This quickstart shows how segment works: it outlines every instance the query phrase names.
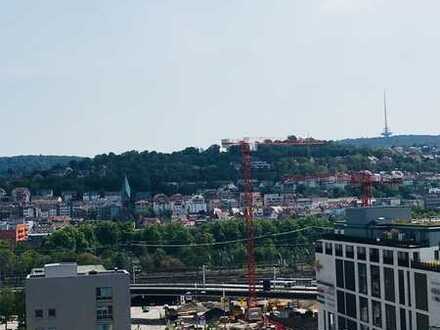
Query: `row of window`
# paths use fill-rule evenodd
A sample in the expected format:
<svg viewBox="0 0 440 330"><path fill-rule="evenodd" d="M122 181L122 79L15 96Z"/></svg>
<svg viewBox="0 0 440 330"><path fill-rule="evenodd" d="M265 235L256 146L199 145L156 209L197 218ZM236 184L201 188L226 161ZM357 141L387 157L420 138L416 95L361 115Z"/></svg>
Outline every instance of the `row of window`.
<svg viewBox="0 0 440 330"><path fill-rule="evenodd" d="M347 292L337 290L337 312L351 318L357 319L357 305L359 309L359 320L366 323L371 324L375 327L382 328L384 320L385 322L385 330L397 330L397 317L400 317L400 330L412 330L412 311L401 308L396 311L396 307L393 305L385 304L385 316L382 315L382 303L376 300L359 297L359 303L357 304L355 295ZM416 313L417 330L429 330L429 316L421 313ZM339 315L338 320L338 329L358 329L355 321L353 325L350 320ZM369 328L361 324L361 329L367 329ZM369 311L371 308L371 322ZM408 316L408 328L407 325L407 314ZM399 315L395 314L399 311Z"/></svg>
<svg viewBox="0 0 440 330"><path fill-rule="evenodd" d="M97 315L97 319L98 321L103 320L112 320L113 318L113 309L111 305L106 305L104 306L97 306L96 315Z"/></svg>
<svg viewBox="0 0 440 330"><path fill-rule="evenodd" d="M355 271L355 262L347 260L336 259L335 263L336 279L336 286L340 288L381 299L382 293L381 287L383 282L384 290L384 299L390 302L396 303L396 294L395 271L393 268L385 267L380 267L376 265L369 265L370 279L370 287L368 284L368 271L367 264L358 262L356 263L357 271L357 279ZM426 274L414 272L415 292L415 298L416 308L424 311L428 311L428 297L427 278ZM410 272L406 271L406 282L407 287L405 291L405 271L399 268L397 276L398 304L411 306L411 285Z"/></svg>
<svg viewBox="0 0 440 330"><path fill-rule="evenodd" d="M44 318L44 314L45 314L43 309L36 309L34 312L34 314L35 318L40 319ZM47 317L50 318L56 318L56 309L52 308L51 308L47 310Z"/></svg>
<svg viewBox="0 0 440 330"><path fill-rule="evenodd" d="M367 260L367 256L370 262L380 262L380 250L377 248L369 248L362 246L356 246L356 252L353 245L346 245L338 243L332 244L334 243L326 242L324 245L322 241L315 242L315 251L318 253L324 253L327 255L334 255L338 257L343 257L351 259L355 259L355 252L358 260ZM395 253L393 250L385 249L382 252L382 259L384 264L394 265L394 258ZM399 266L405 267L409 267L409 253L400 251L397 254L397 262ZM414 257L415 261L419 259L418 252L415 252Z"/></svg>

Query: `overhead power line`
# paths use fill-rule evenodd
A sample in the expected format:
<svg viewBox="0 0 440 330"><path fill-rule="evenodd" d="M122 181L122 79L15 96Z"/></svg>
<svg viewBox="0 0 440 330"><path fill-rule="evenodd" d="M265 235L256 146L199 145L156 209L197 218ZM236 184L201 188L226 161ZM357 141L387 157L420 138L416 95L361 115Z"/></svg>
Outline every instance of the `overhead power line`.
<svg viewBox="0 0 440 330"><path fill-rule="evenodd" d="M135 246L149 247L164 248L171 248L194 247L204 247L213 246L226 245L244 242L248 242L248 238L242 238L244 239L239 239L226 241L209 243L187 244L151 244L136 242L130 243L130 245ZM257 236L254 238L255 240L288 235L294 233L305 231L311 229L321 229L328 230L332 229L328 227L316 226L310 226L290 231L284 232L265 235Z"/></svg>

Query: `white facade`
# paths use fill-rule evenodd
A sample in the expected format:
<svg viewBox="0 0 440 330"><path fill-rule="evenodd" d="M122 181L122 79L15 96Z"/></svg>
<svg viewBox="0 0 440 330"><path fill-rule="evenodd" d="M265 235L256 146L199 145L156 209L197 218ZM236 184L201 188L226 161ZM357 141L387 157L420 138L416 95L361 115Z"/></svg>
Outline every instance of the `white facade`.
<svg viewBox="0 0 440 330"><path fill-rule="evenodd" d="M194 195L186 204L186 206L188 213L193 214L197 214L203 212L207 212L207 205L203 196L199 195Z"/></svg>
<svg viewBox="0 0 440 330"><path fill-rule="evenodd" d="M369 244L328 240L322 240L317 243L316 263L317 273L319 309L319 330L353 329L366 330L382 329L397 330L428 330L434 327L440 327L440 265L437 260L437 265L422 262L439 258L438 247L421 248L411 247L394 247L376 244Z"/></svg>

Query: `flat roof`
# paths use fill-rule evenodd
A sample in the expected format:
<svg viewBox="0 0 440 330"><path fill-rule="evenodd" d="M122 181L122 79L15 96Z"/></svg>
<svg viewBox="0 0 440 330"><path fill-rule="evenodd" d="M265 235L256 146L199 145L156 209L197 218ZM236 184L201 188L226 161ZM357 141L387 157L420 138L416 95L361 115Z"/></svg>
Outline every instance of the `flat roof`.
<svg viewBox="0 0 440 330"><path fill-rule="evenodd" d="M353 236L349 236L342 234L324 234L321 239L324 240L330 240L340 242L344 242L364 244L370 245L383 246L403 248L409 249L414 248L418 248L429 247L429 244L425 243L422 243L414 241L407 241L403 240L401 241L397 240L379 239L372 239L361 237Z"/></svg>
<svg viewBox="0 0 440 330"><path fill-rule="evenodd" d="M129 274L126 270L119 269L109 270L105 269L102 265L78 265L75 263L54 263L52 264L47 264L42 268L34 268L28 276L27 278L49 278L70 277L74 277L91 276L99 274L107 274L122 273Z"/></svg>

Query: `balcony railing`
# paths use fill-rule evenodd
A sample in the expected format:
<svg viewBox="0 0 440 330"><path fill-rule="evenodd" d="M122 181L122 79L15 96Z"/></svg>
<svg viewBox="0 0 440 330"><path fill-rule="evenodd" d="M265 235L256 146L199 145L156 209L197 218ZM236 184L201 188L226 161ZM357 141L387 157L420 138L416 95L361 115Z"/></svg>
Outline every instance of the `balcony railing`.
<svg viewBox="0 0 440 330"><path fill-rule="evenodd" d="M438 262L427 262L415 261L411 261L411 267L416 269L425 270L429 271L440 272L440 263Z"/></svg>

